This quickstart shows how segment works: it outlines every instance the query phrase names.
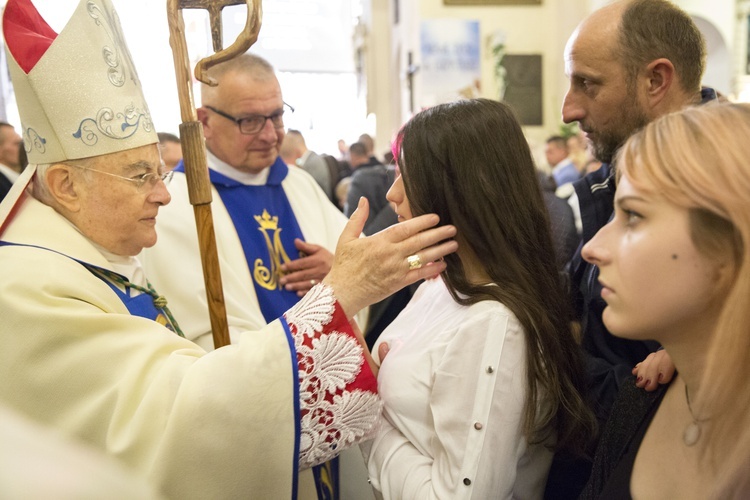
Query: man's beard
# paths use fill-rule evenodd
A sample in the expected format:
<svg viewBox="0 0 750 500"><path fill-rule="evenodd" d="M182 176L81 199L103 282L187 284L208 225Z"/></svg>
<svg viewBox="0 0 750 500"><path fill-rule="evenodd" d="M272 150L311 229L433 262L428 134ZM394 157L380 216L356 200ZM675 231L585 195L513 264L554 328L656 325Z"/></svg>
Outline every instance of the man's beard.
<svg viewBox="0 0 750 500"><path fill-rule="evenodd" d="M632 100L624 109L624 113L616 130L600 131L596 130L592 130L595 134L592 144L592 151L595 158L604 163L611 163L616 153L629 137L651 121L641 109L636 101Z"/></svg>

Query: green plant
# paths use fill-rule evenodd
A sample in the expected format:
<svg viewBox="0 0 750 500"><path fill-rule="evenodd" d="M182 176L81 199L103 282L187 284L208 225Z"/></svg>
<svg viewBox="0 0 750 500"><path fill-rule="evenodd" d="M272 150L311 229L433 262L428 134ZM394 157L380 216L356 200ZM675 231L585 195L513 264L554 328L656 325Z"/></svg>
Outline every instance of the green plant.
<svg viewBox="0 0 750 500"><path fill-rule="evenodd" d="M573 136L577 135L579 132L578 122L573 122L566 124L564 123L559 125L559 135L566 139Z"/></svg>
<svg viewBox="0 0 750 500"><path fill-rule="evenodd" d="M494 74L499 90L499 99L502 100L505 92L506 84L507 70L503 65L504 58L506 54L505 49L505 35L501 33L496 33L491 40L491 51L494 63Z"/></svg>

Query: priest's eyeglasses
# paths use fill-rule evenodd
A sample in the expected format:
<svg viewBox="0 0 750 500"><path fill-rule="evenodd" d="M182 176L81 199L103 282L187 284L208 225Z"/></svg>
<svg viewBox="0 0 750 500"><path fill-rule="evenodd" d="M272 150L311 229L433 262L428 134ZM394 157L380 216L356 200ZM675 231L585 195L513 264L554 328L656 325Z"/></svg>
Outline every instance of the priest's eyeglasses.
<svg viewBox="0 0 750 500"><path fill-rule="evenodd" d="M157 184L160 180L167 186L175 174L171 170L162 174L154 173L147 173L132 177L127 177L99 170L74 164L67 164L67 165L86 170L118 178L129 182L135 186L137 191L140 193L151 191Z"/></svg>
<svg viewBox="0 0 750 500"><path fill-rule="evenodd" d="M295 108L284 102L282 109L270 115L252 114L242 118L237 118L225 112L219 110L211 106L204 105L204 107L217 114L225 118L234 122L238 125L240 132L245 135L254 135L259 133L263 128L267 120L271 120L274 128L279 129L284 127L283 116L285 112L285 108L293 113Z"/></svg>

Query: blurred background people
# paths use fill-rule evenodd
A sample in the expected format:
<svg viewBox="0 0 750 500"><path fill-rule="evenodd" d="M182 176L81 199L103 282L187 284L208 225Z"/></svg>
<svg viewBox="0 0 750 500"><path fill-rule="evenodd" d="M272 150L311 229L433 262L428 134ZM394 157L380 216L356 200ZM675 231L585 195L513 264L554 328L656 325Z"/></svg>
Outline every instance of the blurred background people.
<svg viewBox="0 0 750 500"><path fill-rule="evenodd" d="M344 139L340 139L337 141L337 145L339 154L339 159L342 161L348 161L349 157L348 147L346 142Z"/></svg>
<svg viewBox="0 0 750 500"><path fill-rule="evenodd" d="M364 196L368 199L370 207L370 215L364 230L365 235L373 234L397 222L396 214L386 198L386 194L391 185L393 179L389 177L386 167L371 156L363 143L357 142L349 146L351 167L353 171L348 191L344 213L348 218L356 208L360 197Z"/></svg>
<svg viewBox="0 0 750 500"><path fill-rule="evenodd" d="M556 196L555 192L557 187L552 176L538 170L537 173L544 202L548 212L557 262L559 270L563 270L575 253L580 241L576 228L573 210L566 201Z"/></svg>
<svg viewBox="0 0 750 500"><path fill-rule="evenodd" d="M281 157L285 164L291 167L296 167L298 161L302 155L303 149L300 144L301 133L293 129L288 129L279 148L279 156Z"/></svg>
<svg viewBox="0 0 750 500"><path fill-rule="evenodd" d="M181 161L183 156L180 138L174 134L163 132L158 132L159 146L159 150L163 161L167 170L173 170Z"/></svg>
<svg viewBox="0 0 750 500"><path fill-rule="evenodd" d="M343 212L346 206L349 189L352 180L350 176L344 178L339 181L336 187L335 192L337 200L338 205Z"/></svg>
<svg viewBox="0 0 750 500"><path fill-rule="evenodd" d="M307 148L305 140L301 132L294 129L288 129L280 147L280 154L282 158L287 165L299 167L312 176L330 200L334 200L333 192L335 185L332 180L332 172L328 164L321 156Z"/></svg>
<svg viewBox="0 0 750 500"><path fill-rule="evenodd" d="M19 176L23 168L22 163L22 154L23 150L21 137L16 132L13 126L4 122L0 122L0 201L3 199Z"/></svg>
<svg viewBox="0 0 750 500"><path fill-rule="evenodd" d="M592 157L590 151L588 150L586 138L579 130L576 134L567 137L566 142L568 150L568 156L574 164L578 170L578 171L582 173L586 164Z"/></svg>
<svg viewBox="0 0 750 500"><path fill-rule="evenodd" d="M546 140L545 151L546 158L551 170L552 175L558 188L565 186L572 183L580 178L580 173L578 169L570 158L566 139L560 136L551 136ZM568 197L564 195L560 197Z"/></svg>
<svg viewBox="0 0 750 500"><path fill-rule="evenodd" d="M357 141L365 146L366 152L372 163L383 163L374 155L374 139L368 133L364 133L359 136Z"/></svg>

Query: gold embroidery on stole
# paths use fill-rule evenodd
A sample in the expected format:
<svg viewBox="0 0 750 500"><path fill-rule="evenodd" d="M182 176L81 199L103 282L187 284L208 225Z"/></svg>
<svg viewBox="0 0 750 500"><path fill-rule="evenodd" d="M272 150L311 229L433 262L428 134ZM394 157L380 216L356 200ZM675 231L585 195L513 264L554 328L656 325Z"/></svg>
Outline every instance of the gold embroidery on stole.
<svg viewBox="0 0 750 500"><path fill-rule="evenodd" d="M257 258L254 263L253 276L254 280L262 287L269 290L280 289L279 279L283 274L279 267L290 260L283 247L280 237L280 233L283 229L278 227L278 216L271 217L269 213L264 209L263 215L253 217L260 226L258 229L264 236L267 246L270 262L270 269L265 266L262 258ZM268 235L270 230L273 235Z"/></svg>

